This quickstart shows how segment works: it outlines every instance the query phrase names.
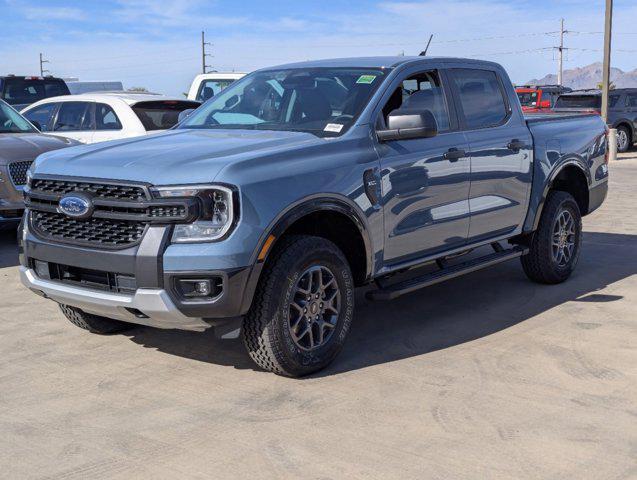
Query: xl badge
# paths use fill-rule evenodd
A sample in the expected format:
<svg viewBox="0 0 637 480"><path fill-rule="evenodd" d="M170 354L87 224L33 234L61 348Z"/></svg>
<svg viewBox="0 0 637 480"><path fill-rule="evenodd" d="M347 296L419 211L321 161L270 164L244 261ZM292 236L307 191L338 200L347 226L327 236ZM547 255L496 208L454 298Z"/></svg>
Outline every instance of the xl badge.
<svg viewBox="0 0 637 480"><path fill-rule="evenodd" d="M81 219L90 217L94 208L90 199L79 195L69 195L62 198L59 202L59 206L58 208L59 212L73 218Z"/></svg>

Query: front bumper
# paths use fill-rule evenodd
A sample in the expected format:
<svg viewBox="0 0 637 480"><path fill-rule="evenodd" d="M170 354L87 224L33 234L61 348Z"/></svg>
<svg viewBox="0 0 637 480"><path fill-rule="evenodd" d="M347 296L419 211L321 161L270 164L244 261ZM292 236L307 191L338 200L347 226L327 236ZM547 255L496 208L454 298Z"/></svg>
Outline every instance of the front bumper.
<svg viewBox="0 0 637 480"><path fill-rule="evenodd" d="M79 308L86 312L128 322L166 329L177 329L201 331L211 326L200 318L189 317L180 312L166 291L162 289L144 288L137 289L134 295L125 295L78 287L63 284L38 278L34 270L21 265L20 270L21 281L27 288L40 295L57 302Z"/></svg>
<svg viewBox="0 0 637 480"><path fill-rule="evenodd" d="M114 252L52 242L38 237L30 229L26 221L19 236L20 246L21 279L25 286L40 295L60 303L70 305L94 314L128 322L162 328L200 331L212 326L216 326L228 319L240 317L248 311L262 264L258 264L253 267L231 267L228 257L219 257L219 263L224 263L224 268L214 268L210 263L210 257L203 256L200 263L207 261L201 270L189 269L176 269L174 260L167 271L164 257L171 231L169 227L152 227L147 231L139 245ZM134 279L136 286L133 292L124 292L92 288L36 275L34 261L124 275ZM184 298L175 286L180 278L220 278L222 289L221 294L212 299L198 300ZM203 245L201 254L206 252Z"/></svg>

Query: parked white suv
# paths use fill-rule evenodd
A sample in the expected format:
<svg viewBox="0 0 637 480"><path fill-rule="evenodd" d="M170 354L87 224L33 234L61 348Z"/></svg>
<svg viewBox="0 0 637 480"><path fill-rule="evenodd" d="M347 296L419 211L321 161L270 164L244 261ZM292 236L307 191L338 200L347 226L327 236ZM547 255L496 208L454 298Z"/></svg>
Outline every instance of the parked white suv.
<svg viewBox="0 0 637 480"><path fill-rule="evenodd" d="M226 73L213 72L213 73L200 74L196 76L191 85L187 98L190 100L199 101L203 103L217 94L235 81L245 76L247 73L240 73L236 72Z"/></svg>
<svg viewBox="0 0 637 480"><path fill-rule="evenodd" d="M93 143L110 140L139 136L168 129L176 125L180 111L199 107L199 102L167 97L156 94L128 92L101 92L66 96L52 97L35 103L21 112L27 119L44 133L75 139L83 143Z"/></svg>

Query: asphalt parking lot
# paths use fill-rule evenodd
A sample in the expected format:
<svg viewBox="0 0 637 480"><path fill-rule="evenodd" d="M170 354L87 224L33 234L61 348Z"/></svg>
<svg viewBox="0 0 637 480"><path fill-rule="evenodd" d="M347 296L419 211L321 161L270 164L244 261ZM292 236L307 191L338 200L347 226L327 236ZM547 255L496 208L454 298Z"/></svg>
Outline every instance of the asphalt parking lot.
<svg viewBox="0 0 637 480"><path fill-rule="evenodd" d="M0 477L10 479L43 478L67 479L136 478L276 478L579 479L637 479L637 155L632 152L611 165L611 194L601 209L585 219L584 249L577 271L565 285L541 286L528 282L517 260L420 291L389 303L368 303L359 291L353 328L344 352L330 368L316 376L298 381L255 370L239 340L217 340L211 332L193 333L137 328L123 335L94 336L69 324L54 304L31 294L18 283L17 255L13 232L0 233Z"/></svg>

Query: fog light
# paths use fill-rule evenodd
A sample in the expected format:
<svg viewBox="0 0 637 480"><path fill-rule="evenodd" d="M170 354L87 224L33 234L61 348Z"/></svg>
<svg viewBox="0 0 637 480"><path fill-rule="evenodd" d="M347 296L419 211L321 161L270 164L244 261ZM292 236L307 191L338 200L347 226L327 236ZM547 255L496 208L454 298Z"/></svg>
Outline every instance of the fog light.
<svg viewBox="0 0 637 480"><path fill-rule="evenodd" d="M197 281L194 285L194 289L195 293L201 296L207 296L209 295L211 291L211 287L210 282L209 280L205 280L201 281Z"/></svg>
<svg viewBox="0 0 637 480"><path fill-rule="evenodd" d="M176 285L179 292L182 296L188 299L210 299L219 295L222 290L222 282L221 278L215 277L210 278L186 279L178 279Z"/></svg>

